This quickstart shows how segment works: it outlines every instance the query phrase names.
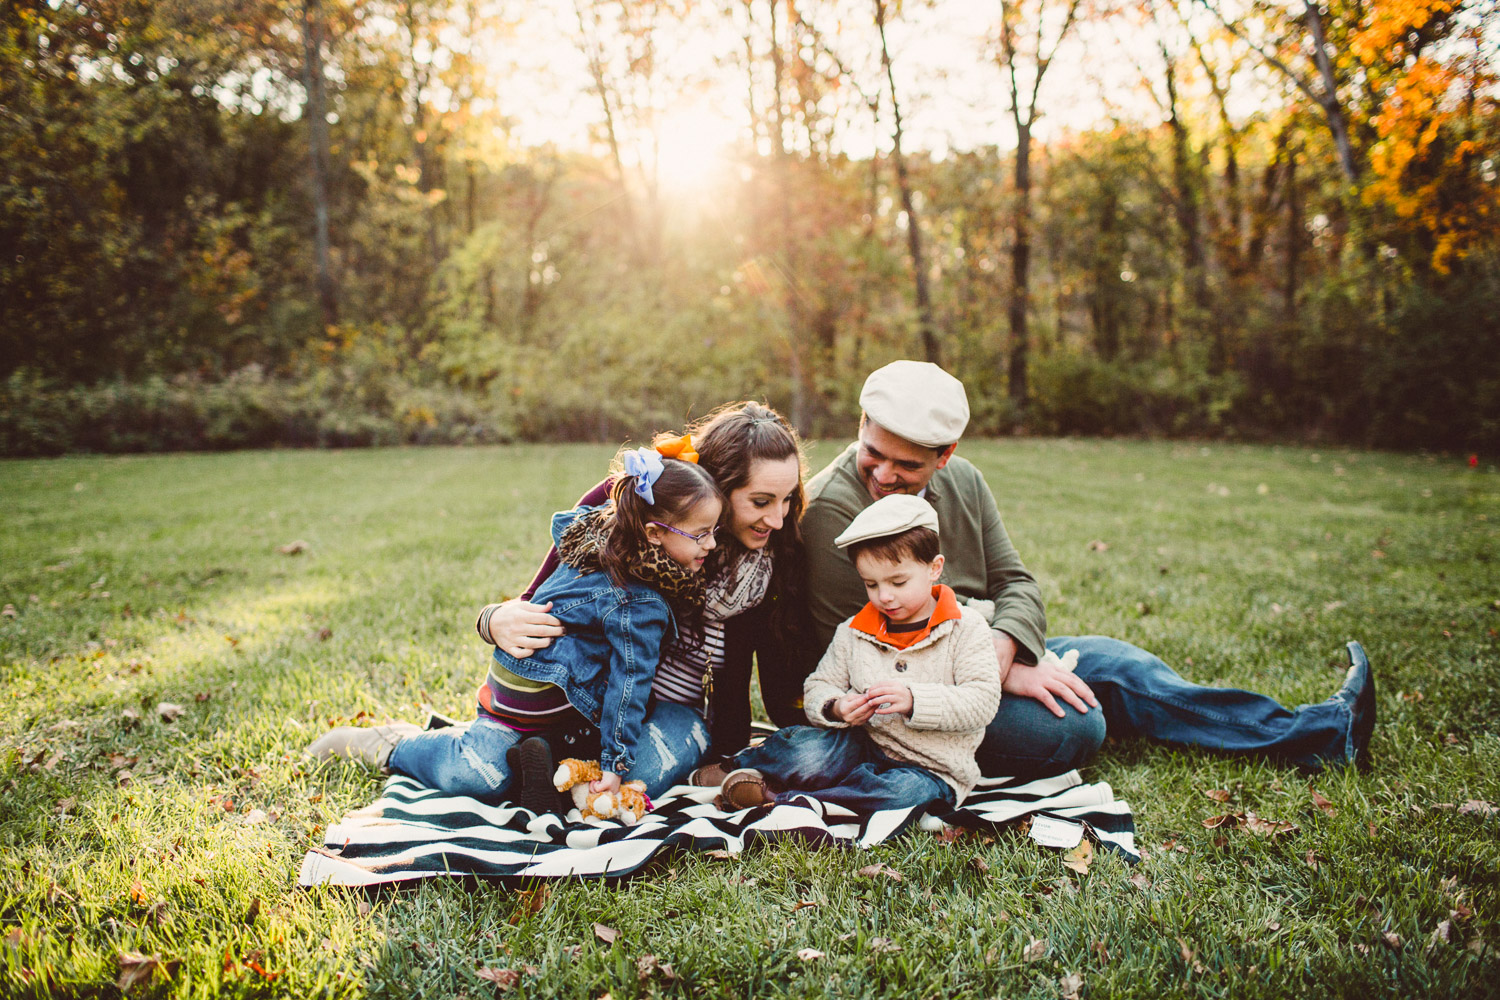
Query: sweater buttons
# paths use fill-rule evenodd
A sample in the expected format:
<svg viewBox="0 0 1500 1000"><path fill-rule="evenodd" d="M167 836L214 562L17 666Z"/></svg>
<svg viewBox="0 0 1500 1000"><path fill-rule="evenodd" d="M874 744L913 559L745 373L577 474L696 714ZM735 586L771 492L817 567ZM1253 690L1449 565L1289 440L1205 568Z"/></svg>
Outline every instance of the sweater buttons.
<svg viewBox="0 0 1500 1000"><path fill-rule="evenodd" d="M897 660L894 666L894 669L899 672L905 672L908 666L906 660Z"/></svg>

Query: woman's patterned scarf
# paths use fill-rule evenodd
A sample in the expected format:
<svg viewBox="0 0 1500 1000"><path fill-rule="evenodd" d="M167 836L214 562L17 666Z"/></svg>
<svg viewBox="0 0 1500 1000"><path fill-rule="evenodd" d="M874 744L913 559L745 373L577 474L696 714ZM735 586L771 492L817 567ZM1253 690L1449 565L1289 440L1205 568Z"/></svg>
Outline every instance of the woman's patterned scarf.
<svg viewBox="0 0 1500 1000"><path fill-rule="evenodd" d="M671 603L689 608L701 608L704 600L704 582L702 573L691 571L672 560L660 545L644 544L628 559L627 570L630 576L662 593ZM603 569L599 556L615 524L613 507L601 507L578 516L562 535L558 545L559 558L581 572L595 572Z"/></svg>

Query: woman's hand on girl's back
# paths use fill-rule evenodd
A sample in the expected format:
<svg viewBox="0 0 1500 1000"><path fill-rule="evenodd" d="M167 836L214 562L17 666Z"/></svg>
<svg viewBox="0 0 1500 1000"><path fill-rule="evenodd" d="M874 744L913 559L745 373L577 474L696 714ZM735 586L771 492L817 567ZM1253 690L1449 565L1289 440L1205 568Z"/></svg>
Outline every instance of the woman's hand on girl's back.
<svg viewBox="0 0 1500 1000"><path fill-rule="evenodd" d="M549 613L552 603L537 605L518 598L501 603L491 614L488 623L489 638L494 645L518 659L524 659L537 650L549 646L553 638L565 634L560 621Z"/></svg>

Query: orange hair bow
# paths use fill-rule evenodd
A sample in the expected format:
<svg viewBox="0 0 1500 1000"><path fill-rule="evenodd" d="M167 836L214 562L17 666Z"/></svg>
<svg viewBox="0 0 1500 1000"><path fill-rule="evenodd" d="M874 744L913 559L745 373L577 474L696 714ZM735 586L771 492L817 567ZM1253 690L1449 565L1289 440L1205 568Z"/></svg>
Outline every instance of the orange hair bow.
<svg viewBox="0 0 1500 1000"><path fill-rule="evenodd" d="M654 449L663 457L676 459L697 464L699 460L699 454L694 448L690 435L683 435L681 438L656 444Z"/></svg>

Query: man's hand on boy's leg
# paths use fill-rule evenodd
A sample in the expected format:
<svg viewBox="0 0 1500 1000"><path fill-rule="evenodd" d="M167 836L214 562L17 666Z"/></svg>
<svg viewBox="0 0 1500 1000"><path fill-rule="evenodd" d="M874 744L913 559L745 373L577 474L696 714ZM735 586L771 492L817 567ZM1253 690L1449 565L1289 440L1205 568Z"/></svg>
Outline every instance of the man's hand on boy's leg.
<svg viewBox="0 0 1500 1000"><path fill-rule="evenodd" d="M1080 713L1087 713L1090 707L1099 708L1098 701L1089 687L1073 673L1048 662L1032 666L1014 664L1002 684L1002 690L1006 695L1028 697L1038 700L1055 716L1062 718L1066 713L1055 700L1060 697Z"/></svg>

